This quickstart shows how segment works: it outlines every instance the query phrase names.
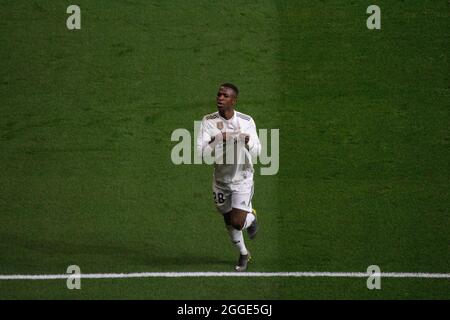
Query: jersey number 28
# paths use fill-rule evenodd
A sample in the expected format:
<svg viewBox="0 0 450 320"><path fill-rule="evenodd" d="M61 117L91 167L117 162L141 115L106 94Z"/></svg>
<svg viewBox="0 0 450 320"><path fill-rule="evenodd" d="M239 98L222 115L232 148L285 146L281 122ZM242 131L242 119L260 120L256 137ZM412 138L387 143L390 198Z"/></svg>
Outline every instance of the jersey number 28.
<svg viewBox="0 0 450 320"><path fill-rule="evenodd" d="M223 193L219 192L217 194L214 192L213 191L214 199L215 203L217 204L217 203L221 204L225 202L224 195Z"/></svg>

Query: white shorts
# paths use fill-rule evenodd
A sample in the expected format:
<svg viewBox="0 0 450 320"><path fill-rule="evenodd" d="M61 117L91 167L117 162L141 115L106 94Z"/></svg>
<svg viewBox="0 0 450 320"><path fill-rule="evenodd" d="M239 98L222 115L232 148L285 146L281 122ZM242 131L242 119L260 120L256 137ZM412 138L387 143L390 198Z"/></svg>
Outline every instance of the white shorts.
<svg viewBox="0 0 450 320"><path fill-rule="evenodd" d="M213 180L213 198L217 209L220 213L224 214L230 212L234 208L240 209L248 212L252 212L252 205L251 201L253 196L254 188L253 179L246 179L241 182L237 183L224 184Z"/></svg>

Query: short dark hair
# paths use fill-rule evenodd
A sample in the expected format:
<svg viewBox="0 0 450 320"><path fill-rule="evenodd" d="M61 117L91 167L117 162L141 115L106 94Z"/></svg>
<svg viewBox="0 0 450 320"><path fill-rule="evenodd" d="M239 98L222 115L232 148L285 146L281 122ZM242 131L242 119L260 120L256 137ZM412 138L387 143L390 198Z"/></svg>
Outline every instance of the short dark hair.
<svg viewBox="0 0 450 320"><path fill-rule="evenodd" d="M239 90L234 84L230 83L225 83L221 84L221 87L224 87L232 89L235 93L236 97L238 96L239 92Z"/></svg>

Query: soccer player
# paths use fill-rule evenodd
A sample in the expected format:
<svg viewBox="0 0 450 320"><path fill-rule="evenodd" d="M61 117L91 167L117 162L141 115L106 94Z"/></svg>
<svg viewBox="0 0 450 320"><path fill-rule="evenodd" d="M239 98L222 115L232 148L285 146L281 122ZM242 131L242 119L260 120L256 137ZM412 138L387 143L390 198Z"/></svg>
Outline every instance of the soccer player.
<svg viewBox="0 0 450 320"><path fill-rule="evenodd" d="M251 256L244 243L243 230L247 230L250 239L254 239L258 230L256 211L252 208L253 184L253 168L252 159L260 154L261 146L256 130L255 122L251 117L235 110L239 89L231 83L224 83L219 88L216 99L218 111L205 116L202 121L197 141L197 151L204 157L208 154L214 157L213 194L216 207L222 215L231 240L240 252L239 259L235 267L235 271L246 271Z"/></svg>

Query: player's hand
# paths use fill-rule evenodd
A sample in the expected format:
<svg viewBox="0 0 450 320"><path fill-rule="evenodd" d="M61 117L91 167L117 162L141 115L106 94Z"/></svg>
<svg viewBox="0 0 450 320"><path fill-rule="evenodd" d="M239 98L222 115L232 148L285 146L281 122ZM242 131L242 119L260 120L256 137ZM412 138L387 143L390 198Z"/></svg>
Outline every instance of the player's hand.
<svg viewBox="0 0 450 320"><path fill-rule="evenodd" d="M245 144L248 144L250 137L249 135L244 133L240 133L238 137L240 141L245 141Z"/></svg>
<svg viewBox="0 0 450 320"><path fill-rule="evenodd" d="M212 137L210 142L208 143L214 145L221 143L226 143L227 140L231 138L230 134L229 134L225 132L222 132L217 134L213 137Z"/></svg>
<svg viewBox="0 0 450 320"><path fill-rule="evenodd" d="M230 133L226 132L222 132L222 139L224 142L225 143L232 138L232 135Z"/></svg>

